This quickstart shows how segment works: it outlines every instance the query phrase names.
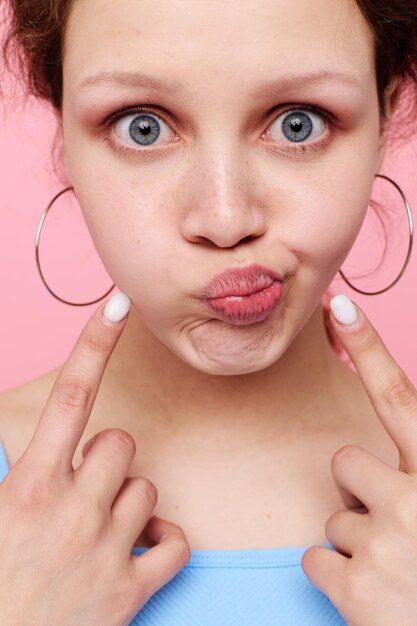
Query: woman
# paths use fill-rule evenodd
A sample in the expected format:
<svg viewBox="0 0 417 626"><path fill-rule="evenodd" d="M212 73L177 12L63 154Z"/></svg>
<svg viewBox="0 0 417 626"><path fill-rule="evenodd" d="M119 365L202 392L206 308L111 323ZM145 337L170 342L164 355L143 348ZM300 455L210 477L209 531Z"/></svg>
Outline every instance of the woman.
<svg viewBox="0 0 417 626"><path fill-rule="evenodd" d="M322 297L358 236L385 153L392 116L411 83L417 54L417 16L415 2L245 0L241 2L104 0L10 2L13 20L9 44L15 42L31 88L54 106L62 134L65 170L103 263L120 291L106 306L111 325L102 324L102 305L92 316L63 368L2 395L1 436L12 466L0 488L0 527L4 554L0 567L0 608L11 624L22 624L29 614L35 624L352 624L413 624L417 613L417 477L417 428L409 414L417 415L417 394L361 310L342 295L332 301L332 311L346 327L329 318L329 328L351 357L358 375L343 363L330 341L323 318Z"/></svg>

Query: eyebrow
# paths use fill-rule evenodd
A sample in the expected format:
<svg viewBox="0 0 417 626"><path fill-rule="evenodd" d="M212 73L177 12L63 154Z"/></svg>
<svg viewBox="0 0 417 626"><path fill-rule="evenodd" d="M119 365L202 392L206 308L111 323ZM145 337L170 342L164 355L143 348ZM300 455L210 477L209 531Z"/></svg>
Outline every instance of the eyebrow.
<svg viewBox="0 0 417 626"><path fill-rule="evenodd" d="M151 76L137 72L127 71L122 72L116 71L104 71L94 75L86 77L78 86L82 89L91 86L105 84L112 86L144 87L154 89L171 95L183 89L182 83L174 82L166 82Z"/></svg>
<svg viewBox="0 0 417 626"><path fill-rule="evenodd" d="M80 89L97 85L102 85L128 87L140 87L153 89L169 95L181 94L185 89L184 84L178 81L166 81L139 72L127 71L105 71L86 77L79 85ZM279 77L255 88L248 96L252 98L258 99L276 96L279 90L286 90L327 81L360 87L360 80L354 75L327 69L322 69L312 73Z"/></svg>
<svg viewBox="0 0 417 626"><path fill-rule="evenodd" d="M297 88L301 88L306 85L320 84L324 82L339 83L343 85L353 86L359 88L361 83L359 78L352 74L345 73L327 69L322 69L308 74L287 76L272 80L255 89L249 96L256 99L272 97L277 95L280 90L288 90Z"/></svg>

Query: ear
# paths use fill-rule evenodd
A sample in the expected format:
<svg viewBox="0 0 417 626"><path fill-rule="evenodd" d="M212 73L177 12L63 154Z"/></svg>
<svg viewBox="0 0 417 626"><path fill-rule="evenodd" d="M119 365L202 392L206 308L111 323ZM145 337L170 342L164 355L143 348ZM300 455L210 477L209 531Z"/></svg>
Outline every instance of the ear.
<svg viewBox="0 0 417 626"><path fill-rule="evenodd" d="M400 96L404 80L401 75L396 75L391 81L386 90L385 95L386 118L381 119L380 128L380 134L378 148L378 156L376 172L379 172L383 162L387 146L388 136L392 118L400 101Z"/></svg>

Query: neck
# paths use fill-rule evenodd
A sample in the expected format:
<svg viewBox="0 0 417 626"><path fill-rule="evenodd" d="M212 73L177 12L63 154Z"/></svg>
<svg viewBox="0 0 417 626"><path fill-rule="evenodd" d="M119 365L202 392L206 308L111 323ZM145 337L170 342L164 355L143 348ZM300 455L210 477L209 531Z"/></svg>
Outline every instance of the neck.
<svg viewBox="0 0 417 626"><path fill-rule="evenodd" d="M196 456L204 450L226 451L230 446L249 449L260 444L291 438L302 428L304 435L333 426L338 412L334 407L342 378L353 374L339 359L329 342L324 325L322 309L320 305L280 358L270 366L260 371L242 375L230 376L213 375L200 372L183 361L152 334L136 315L131 313L125 329L115 349L105 372L102 402L112 426L119 426L131 432L135 438L142 439L145 432L154 442L169 443L185 450L195 450Z"/></svg>

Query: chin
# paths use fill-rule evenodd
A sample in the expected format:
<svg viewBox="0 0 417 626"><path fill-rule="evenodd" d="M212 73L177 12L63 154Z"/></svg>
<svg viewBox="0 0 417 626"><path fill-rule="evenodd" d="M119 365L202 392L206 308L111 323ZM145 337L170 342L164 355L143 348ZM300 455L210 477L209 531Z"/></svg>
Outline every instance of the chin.
<svg viewBox="0 0 417 626"><path fill-rule="evenodd" d="M278 338L275 337L276 341L271 341L270 332L266 341L254 341L249 347L245 341L236 337L233 343L228 342L219 346L216 342L210 343L206 342L202 343L193 341L181 349L175 350L177 356L194 369L204 373L220 376L236 376L248 374L264 370L278 361L283 352L282 341L278 346Z"/></svg>

